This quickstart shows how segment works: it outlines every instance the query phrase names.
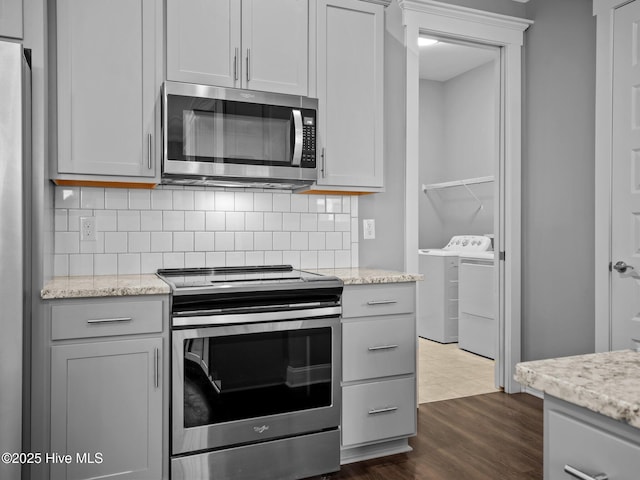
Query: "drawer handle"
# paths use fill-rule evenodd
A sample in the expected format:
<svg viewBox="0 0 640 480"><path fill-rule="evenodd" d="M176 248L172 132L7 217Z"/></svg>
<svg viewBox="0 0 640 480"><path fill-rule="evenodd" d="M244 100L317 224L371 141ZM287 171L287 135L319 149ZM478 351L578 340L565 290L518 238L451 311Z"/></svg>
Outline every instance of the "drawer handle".
<svg viewBox="0 0 640 480"><path fill-rule="evenodd" d="M124 322L128 322L134 320L130 317L120 317L118 318L113 318L97 319L87 320L88 325L89 324L94 324L113 323Z"/></svg>
<svg viewBox="0 0 640 480"><path fill-rule="evenodd" d="M398 407L384 407L386 408L375 409L369 410L368 413L370 415L374 415L379 414L392 412L398 410Z"/></svg>
<svg viewBox="0 0 640 480"><path fill-rule="evenodd" d="M369 301L368 300L367 305L373 306L378 305L385 305L398 303L397 300L380 300L378 301Z"/></svg>
<svg viewBox="0 0 640 480"><path fill-rule="evenodd" d="M589 474L569 465L564 465L564 471L569 474L581 480L608 480L609 476L605 473Z"/></svg>
<svg viewBox="0 0 640 480"><path fill-rule="evenodd" d="M395 344L391 344L389 345L385 345L368 347L368 350L371 351L387 350L394 349L399 347L399 345Z"/></svg>

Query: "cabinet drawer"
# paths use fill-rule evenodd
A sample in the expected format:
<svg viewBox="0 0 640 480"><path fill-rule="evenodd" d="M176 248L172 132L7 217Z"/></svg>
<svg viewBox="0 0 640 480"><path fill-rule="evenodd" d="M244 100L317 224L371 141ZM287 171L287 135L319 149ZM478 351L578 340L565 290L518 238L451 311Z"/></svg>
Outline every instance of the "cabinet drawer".
<svg viewBox="0 0 640 480"><path fill-rule="evenodd" d="M596 425L562 411L552 409L547 412L547 421L545 425L545 443L544 476L545 480L574 479L576 478L565 471L565 466L568 465L588 474L606 473L609 479L628 479L637 478L640 470L640 432L634 433L633 437L620 430L620 434L604 430L601 425ZM624 430L632 428L620 423L617 427L628 427Z"/></svg>
<svg viewBox="0 0 640 480"><path fill-rule="evenodd" d="M89 301L82 303L52 306L52 340L56 340L147 333L158 333L162 331L163 321L163 302L159 300L145 300L133 302L103 302Z"/></svg>
<svg viewBox="0 0 640 480"><path fill-rule="evenodd" d="M415 387L415 377L343 387L342 438L343 446L354 445L402 436L415 434L416 426Z"/></svg>
<svg viewBox="0 0 640 480"><path fill-rule="evenodd" d="M348 286L345 288L342 300L343 304L343 317L346 318L368 316L413 313L415 310L415 282L406 283Z"/></svg>
<svg viewBox="0 0 640 480"><path fill-rule="evenodd" d="M410 374L415 372L415 347L416 343L415 320L413 316L394 317L388 318L350 322L344 323L342 327L343 337L343 382L394 375Z"/></svg>

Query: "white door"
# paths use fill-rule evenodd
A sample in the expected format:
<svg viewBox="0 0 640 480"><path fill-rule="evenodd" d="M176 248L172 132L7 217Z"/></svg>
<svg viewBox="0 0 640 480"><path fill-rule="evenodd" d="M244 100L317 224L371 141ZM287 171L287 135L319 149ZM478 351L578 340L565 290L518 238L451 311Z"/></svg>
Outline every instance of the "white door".
<svg viewBox="0 0 640 480"><path fill-rule="evenodd" d="M632 347L632 338L640 342L640 34L638 30L640 23L640 2L636 1L616 9L614 20L612 160L611 261L613 265L611 276L611 349L623 349Z"/></svg>

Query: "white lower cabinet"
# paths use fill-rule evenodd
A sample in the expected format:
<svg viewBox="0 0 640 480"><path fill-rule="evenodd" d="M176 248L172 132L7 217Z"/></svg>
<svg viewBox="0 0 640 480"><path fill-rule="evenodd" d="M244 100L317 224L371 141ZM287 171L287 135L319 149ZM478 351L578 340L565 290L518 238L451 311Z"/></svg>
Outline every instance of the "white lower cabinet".
<svg viewBox="0 0 640 480"><path fill-rule="evenodd" d="M637 479L640 471L640 430L605 416L549 396L545 396L544 405L544 480L566 480L578 478L611 479ZM597 475L603 473L606 477Z"/></svg>
<svg viewBox="0 0 640 480"><path fill-rule="evenodd" d="M104 478L116 480L159 480L168 478L168 403L169 399L168 296L130 296L128 297L65 299L47 302L46 318L34 323L34 346L40 343L43 354L34 354L33 373L33 399L32 424L49 424L48 433L34 438L33 448L57 457L32 467L30 478L34 480L78 480Z"/></svg>
<svg viewBox="0 0 640 480"><path fill-rule="evenodd" d="M416 434L416 376L415 282L404 283L346 286L343 295L343 317L342 332L343 354L342 383L342 441L341 460L343 464L370 458L409 451L408 438Z"/></svg>

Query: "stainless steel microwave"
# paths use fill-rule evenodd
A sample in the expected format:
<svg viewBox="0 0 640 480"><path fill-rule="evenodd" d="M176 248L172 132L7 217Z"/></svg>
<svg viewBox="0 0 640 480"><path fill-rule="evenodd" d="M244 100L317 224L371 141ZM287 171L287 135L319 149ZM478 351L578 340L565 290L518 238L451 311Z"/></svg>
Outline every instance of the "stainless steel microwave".
<svg viewBox="0 0 640 480"><path fill-rule="evenodd" d="M312 184L317 178L316 149L317 100L305 97L166 81L163 90L163 138L162 183L294 189L302 189Z"/></svg>

